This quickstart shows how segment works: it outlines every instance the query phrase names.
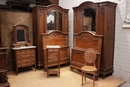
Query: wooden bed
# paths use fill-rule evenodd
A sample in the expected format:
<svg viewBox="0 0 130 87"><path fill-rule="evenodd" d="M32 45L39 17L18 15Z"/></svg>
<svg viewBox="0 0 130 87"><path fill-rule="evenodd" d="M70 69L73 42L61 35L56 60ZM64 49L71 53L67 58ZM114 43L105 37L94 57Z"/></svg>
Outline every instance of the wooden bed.
<svg viewBox="0 0 130 87"><path fill-rule="evenodd" d="M97 55L96 66L98 70L98 74L99 74L100 66L101 49L102 43L102 35L96 35L95 33L86 31L87 32L81 32L77 34L74 34L74 46L72 50L71 60L70 65L70 70L73 70L73 68L80 70L81 70L81 67L84 66L85 62L84 57L84 53L87 48L92 48L96 50L97 51Z"/></svg>
<svg viewBox="0 0 130 87"><path fill-rule="evenodd" d="M59 31L55 31L57 30L50 32L51 33L42 34L42 45L43 55L43 59L44 69L46 70L47 65L46 64L46 47L49 46L59 45L60 47L60 64L65 64L70 63L70 55L68 43L68 34L63 33ZM55 60L50 62L49 63L49 67L54 66L58 65L57 64Z"/></svg>

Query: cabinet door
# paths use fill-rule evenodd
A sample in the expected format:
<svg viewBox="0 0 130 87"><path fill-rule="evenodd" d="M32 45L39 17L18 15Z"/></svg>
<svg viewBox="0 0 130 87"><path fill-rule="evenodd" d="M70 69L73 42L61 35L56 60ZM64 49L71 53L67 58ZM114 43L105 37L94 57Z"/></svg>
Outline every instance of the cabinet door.
<svg viewBox="0 0 130 87"><path fill-rule="evenodd" d="M100 71L102 76L103 74L103 77L107 76L107 74L112 74L113 70L114 50L115 34L115 17L116 7L116 3L106 2L102 3L100 3L99 6L100 7L99 10L99 19L100 19L98 23L99 27L97 33L98 34L102 34L104 38L103 39L101 58L101 62L100 69L101 67Z"/></svg>

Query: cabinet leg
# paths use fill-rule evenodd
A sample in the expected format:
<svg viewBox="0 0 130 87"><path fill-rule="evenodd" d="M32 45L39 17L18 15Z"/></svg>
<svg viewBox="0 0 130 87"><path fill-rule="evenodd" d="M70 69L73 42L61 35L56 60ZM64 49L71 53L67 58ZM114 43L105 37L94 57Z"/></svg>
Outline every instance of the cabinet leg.
<svg viewBox="0 0 130 87"><path fill-rule="evenodd" d="M47 71L47 67L44 67L44 71L46 72Z"/></svg>
<svg viewBox="0 0 130 87"><path fill-rule="evenodd" d="M36 70L36 64L35 66L35 72Z"/></svg>
<svg viewBox="0 0 130 87"><path fill-rule="evenodd" d="M73 69L74 68L70 67L70 71L73 71Z"/></svg>
<svg viewBox="0 0 130 87"><path fill-rule="evenodd" d="M103 75L103 79L105 79L105 77L107 76Z"/></svg>
<svg viewBox="0 0 130 87"><path fill-rule="evenodd" d="M17 67L16 73L18 76L18 69Z"/></svg>

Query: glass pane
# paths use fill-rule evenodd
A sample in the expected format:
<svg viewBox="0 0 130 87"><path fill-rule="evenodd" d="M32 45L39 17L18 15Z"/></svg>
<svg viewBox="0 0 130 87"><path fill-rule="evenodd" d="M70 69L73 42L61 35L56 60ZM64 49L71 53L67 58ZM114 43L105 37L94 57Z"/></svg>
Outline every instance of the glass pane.
<svg viewBox="0 0 130 87"><path fill-rule="evenodd" d="M48 12L47 15L47 30L58 30L62 31L62 13L59 12L55 10L52 10Z"/></svg>
<svg viewBox="0 0 130 87"><path fill-rule="evenodd" d="M83 11L83 31L96 31L95 26L96 28L95 19L96 15L96 11L94 9L90 8L85 8Z"/></svg>
<svg viewBox="0 0 130 87"><path fill-rule="evenodd" d="M24 30L17 30L17 42L25 42L26 40L26 31Z"/></svg>

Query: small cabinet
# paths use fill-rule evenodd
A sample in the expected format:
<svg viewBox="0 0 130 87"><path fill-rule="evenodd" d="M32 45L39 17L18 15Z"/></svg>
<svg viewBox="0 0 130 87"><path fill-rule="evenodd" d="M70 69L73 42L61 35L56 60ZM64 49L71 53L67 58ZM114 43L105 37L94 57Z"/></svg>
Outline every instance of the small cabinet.
<svg viewBox="0 0 130 87"><path fill-rule="evenodd" d="M46 51L47 51L46 54L46 58L47 60L46 59L47 71L47 77L49 77L49 74L57 74L60 78L60 46L56 45L49 45L45 48L47 48ZM59 67L58 68L54 68L52 69L50 68L49 70L49 67L52 62L52 61L56 63L55 64Z"/></svg>
<svg viewBox="0 0 130 87"><path fill-rule="evenodd" d="M36 46L32 46L28 47L24 47L16 48L12 48L14 56L15 64L15 68L18 75L18 72L19 68L30 67L34 66L34 67L36 71L36 63L35 50Z"/></svg>

